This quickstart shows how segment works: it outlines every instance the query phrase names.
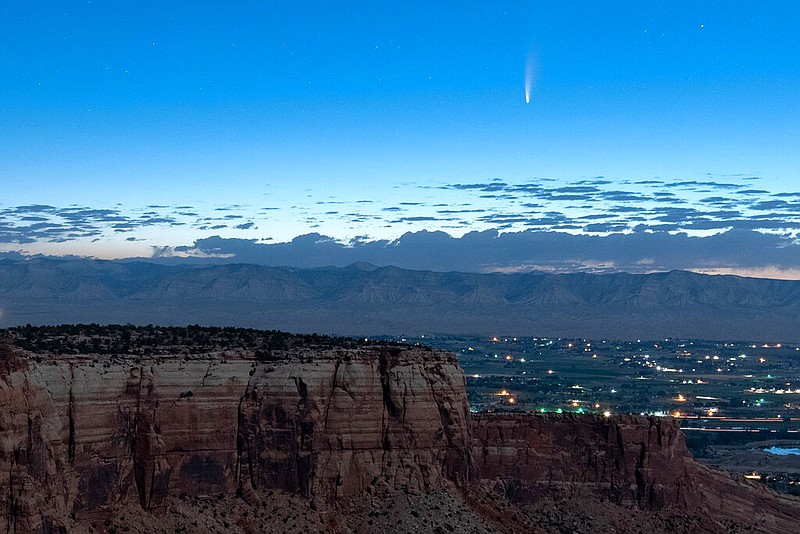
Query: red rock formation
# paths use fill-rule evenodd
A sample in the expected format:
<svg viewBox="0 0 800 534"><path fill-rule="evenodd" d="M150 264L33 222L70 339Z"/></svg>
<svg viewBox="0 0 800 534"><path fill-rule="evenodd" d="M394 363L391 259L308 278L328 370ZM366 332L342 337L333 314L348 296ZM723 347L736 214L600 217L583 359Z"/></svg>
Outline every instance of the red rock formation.
<svg viewBox="0 0 800 534"><path fill-rule="evenodd" d="M683 506L690 497L685 462L690 456L676 421L664 418L580 416L570 414L558 415L501 415L485 414L474 417L474 455L477 470L484 479L497 479L505 486L504 493L513 501L530 501L545 497L606 499L624 505L635 505L646 510L678 505Z"/></svg>
<svg viewBox="0 0 800 534"><path fill-rule="evenodd" d="M114 517L115 510L124 510L129 519L171 514L169 506L184 496L212 495L257 507L274 490L310 499L316 511L341 502L365 502L373 515L387 502L379 496L396 492L425 495L440 489L471 504L470 513L508 532L527 531L541 519L554 517L547 507L531 511L531 504L562 501L560 525L589 525L586 510L628 515L663 527L676 518L691 517L683 533L701 524L704 532L725 532L731 524L762 532L794 532L800 517L800 502L698 465L689 454L676 421L660 418L557 415L469 415L463 374L454 355L417 347L323 342L313 346L288 343L287 348L190 351L184 346L169 354L142 356L141 343L125 356L48 355L0 348L0 530L8 532L54 532ZM72 352L86 339L73 335L66 347ZM197 329L183 335L201 337L209 333ZM100 343L118 343L117 337L107 335ZM250 522L242 509L238 520ZM154 331L145 329L136 335L151 335Z"/></svg>
<svg viewBox="0 0 800 534"><path fill-rule="evenodd" d="M0 374L0 531L55 531L71 512L81 517L99 517L115 506L138 502L145 509L158 509L169 495L230 493L273 488L294 491L325 502L381 487L420 493L445 487L468 472L471 437L463 375L453 354L390 345L308 352L305 348L273 355L274 361L259 361L251 354L207 354L188 357L160 357L138 361L133 357L107 358L103 363L81 356L53 358L42 364L18 358Z"/></svg>
<svg viewBox="0 0 800 534"><path fill-rule="evenodd" d="M609 501L625 507L651 511L685 511L708 516L712 532L723 531L725 523L743 525L761 532L795 532L800 519L800 501L792 497L779 495L763 487L708 468L696 462L688 452L678 421L668 418L625 416L606 418L602 416L482 414L473 417L473 456L480 479L494 481L494 488L512 502L527 504L546 498L574 503Z"/></svg>

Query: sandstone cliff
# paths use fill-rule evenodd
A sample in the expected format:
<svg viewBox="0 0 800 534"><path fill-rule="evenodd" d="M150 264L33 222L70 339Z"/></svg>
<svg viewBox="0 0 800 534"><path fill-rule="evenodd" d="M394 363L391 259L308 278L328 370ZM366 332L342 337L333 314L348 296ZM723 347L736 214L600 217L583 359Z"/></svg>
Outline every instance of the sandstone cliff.
<svg viewBox="0 0 800 534"><path fill-rule="evenodd" d="M672 506L687 506L687 500L694 498L695 488L688 486L693 482L685 475L690 456L676 420L665 418L649 418L622 415L613 418L551 414L547 415L503 415L485 414L474 417L474 458L482 479L497 479L504 495L516 502L534 501L547 496L555 498L583 498L610 500L619 504L647 509L659 509Z"/></svg>
<svg viewBox="0 0 800 534"><path fill-rule="evenodd" d="M800 501L698 465L689 454L676 421L663 418L469 413L463 374L454 355L418 347L234 329L81 326L0 330L0 532L95 532L103 528L140 532L273 532L277 531L378 532L392 531L533 532L795 532L800 518Z"/></svg>
<svg viewBox="0 0 800 534"><path fill-rule="evenodd" d="M65 526L68 517L101 517L113 507L137 503L144 509L158 509L170 495L196 495L240 492L246 498L255 489L278 489L298 492L321 503L385 487L411 492L430 492L468 475L471 438L463 376L454 356L422 348L364 344L351 347L316 348L300 347L257 354L243 350L197 354L145 356L125 355L40 357L15 351L5 354L0 380L0 532L55 531Z"/></svg>
<svg viewBox="0 0 800 534"><path fill-rule="evenodd" d="M570 503L578 508L600 502L609 502L632 510L695 514L703 516L697 528L710 532L743 530L774 533L795 532L800 520L800 499L776 494L755 483L745 481L708 468L694 461L687 449L677 419L623 415L607 418L602 416L481 414L473 417L473 455L476 470L485 482L491 482L492 489L514 503L525 505L544 500Z"/></svg>

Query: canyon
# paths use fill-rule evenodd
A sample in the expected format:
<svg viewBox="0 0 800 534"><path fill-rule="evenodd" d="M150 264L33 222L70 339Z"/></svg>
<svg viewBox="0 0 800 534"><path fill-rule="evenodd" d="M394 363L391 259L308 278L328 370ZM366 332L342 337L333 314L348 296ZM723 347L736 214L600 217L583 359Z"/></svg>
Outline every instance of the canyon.
<svg viewBox="0 0 800 534"><path fill-rule="evenodd" d="M541 506L554 502L562 514L595 506L608 518L615 514L668 524L676 531L735 531L790 532L800 518L800 501L698 465L688 453L678 424L671 419L634 416L470 414L464 377L455 355L419 346L236 329L132 327L26 327L1 331L0 346L0 532L44 532L128 530L177 518L189 504L212 498L230 514L218 531L269 531L286 501L320 519L317 528L331 532L362 531L381 531L378 517L388 505L412 500L404 517L411 522L437 498L436 510L452 508L472 532L551 531ZM254 523L258 509L274 512ZM205 500L202 510L218 510ZM686 530L674 527L687 517ZM455 519L441 528L459 526Z"/></svg>

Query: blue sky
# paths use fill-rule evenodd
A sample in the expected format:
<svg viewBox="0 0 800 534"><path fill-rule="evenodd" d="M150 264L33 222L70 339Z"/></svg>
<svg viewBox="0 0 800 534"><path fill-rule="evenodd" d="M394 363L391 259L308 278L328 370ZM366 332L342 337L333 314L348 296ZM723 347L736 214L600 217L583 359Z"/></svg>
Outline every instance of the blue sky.
<svg viewBox="0 0 800 534"><path fill-rule="evenodd" d="M0 250L105 257L147 256L154 250L192 250L193 242L216 236L274 243L312 232L346 241L353 238L393 240L408 232L444 230L456 238L473 230L537 231L595 235L669 232L701 237L743 228L783 238L783 246L796 245L800 174L800 37L796 30L800 7L794 2L346 2L307 2L292 7L286 2L5 2L0 8L0 145ZM699 248L696 264L729 270ZM525 65L533 71L530 105L525 103ZM766 256L762 268L791 269Z"/></svg>

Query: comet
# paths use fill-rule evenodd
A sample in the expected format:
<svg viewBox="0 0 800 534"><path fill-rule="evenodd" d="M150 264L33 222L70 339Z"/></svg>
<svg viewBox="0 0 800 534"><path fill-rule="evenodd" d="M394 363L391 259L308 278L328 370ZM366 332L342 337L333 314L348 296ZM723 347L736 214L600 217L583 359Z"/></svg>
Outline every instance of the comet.
<svg viewBox="0 0 800 534"><path fill-rule="evenodd" d="M532 90L534 78L534 62L532 54L529 54L526 59L525 66L524 84L525 94L525 100L526 104L530 104Z"/></svg>

